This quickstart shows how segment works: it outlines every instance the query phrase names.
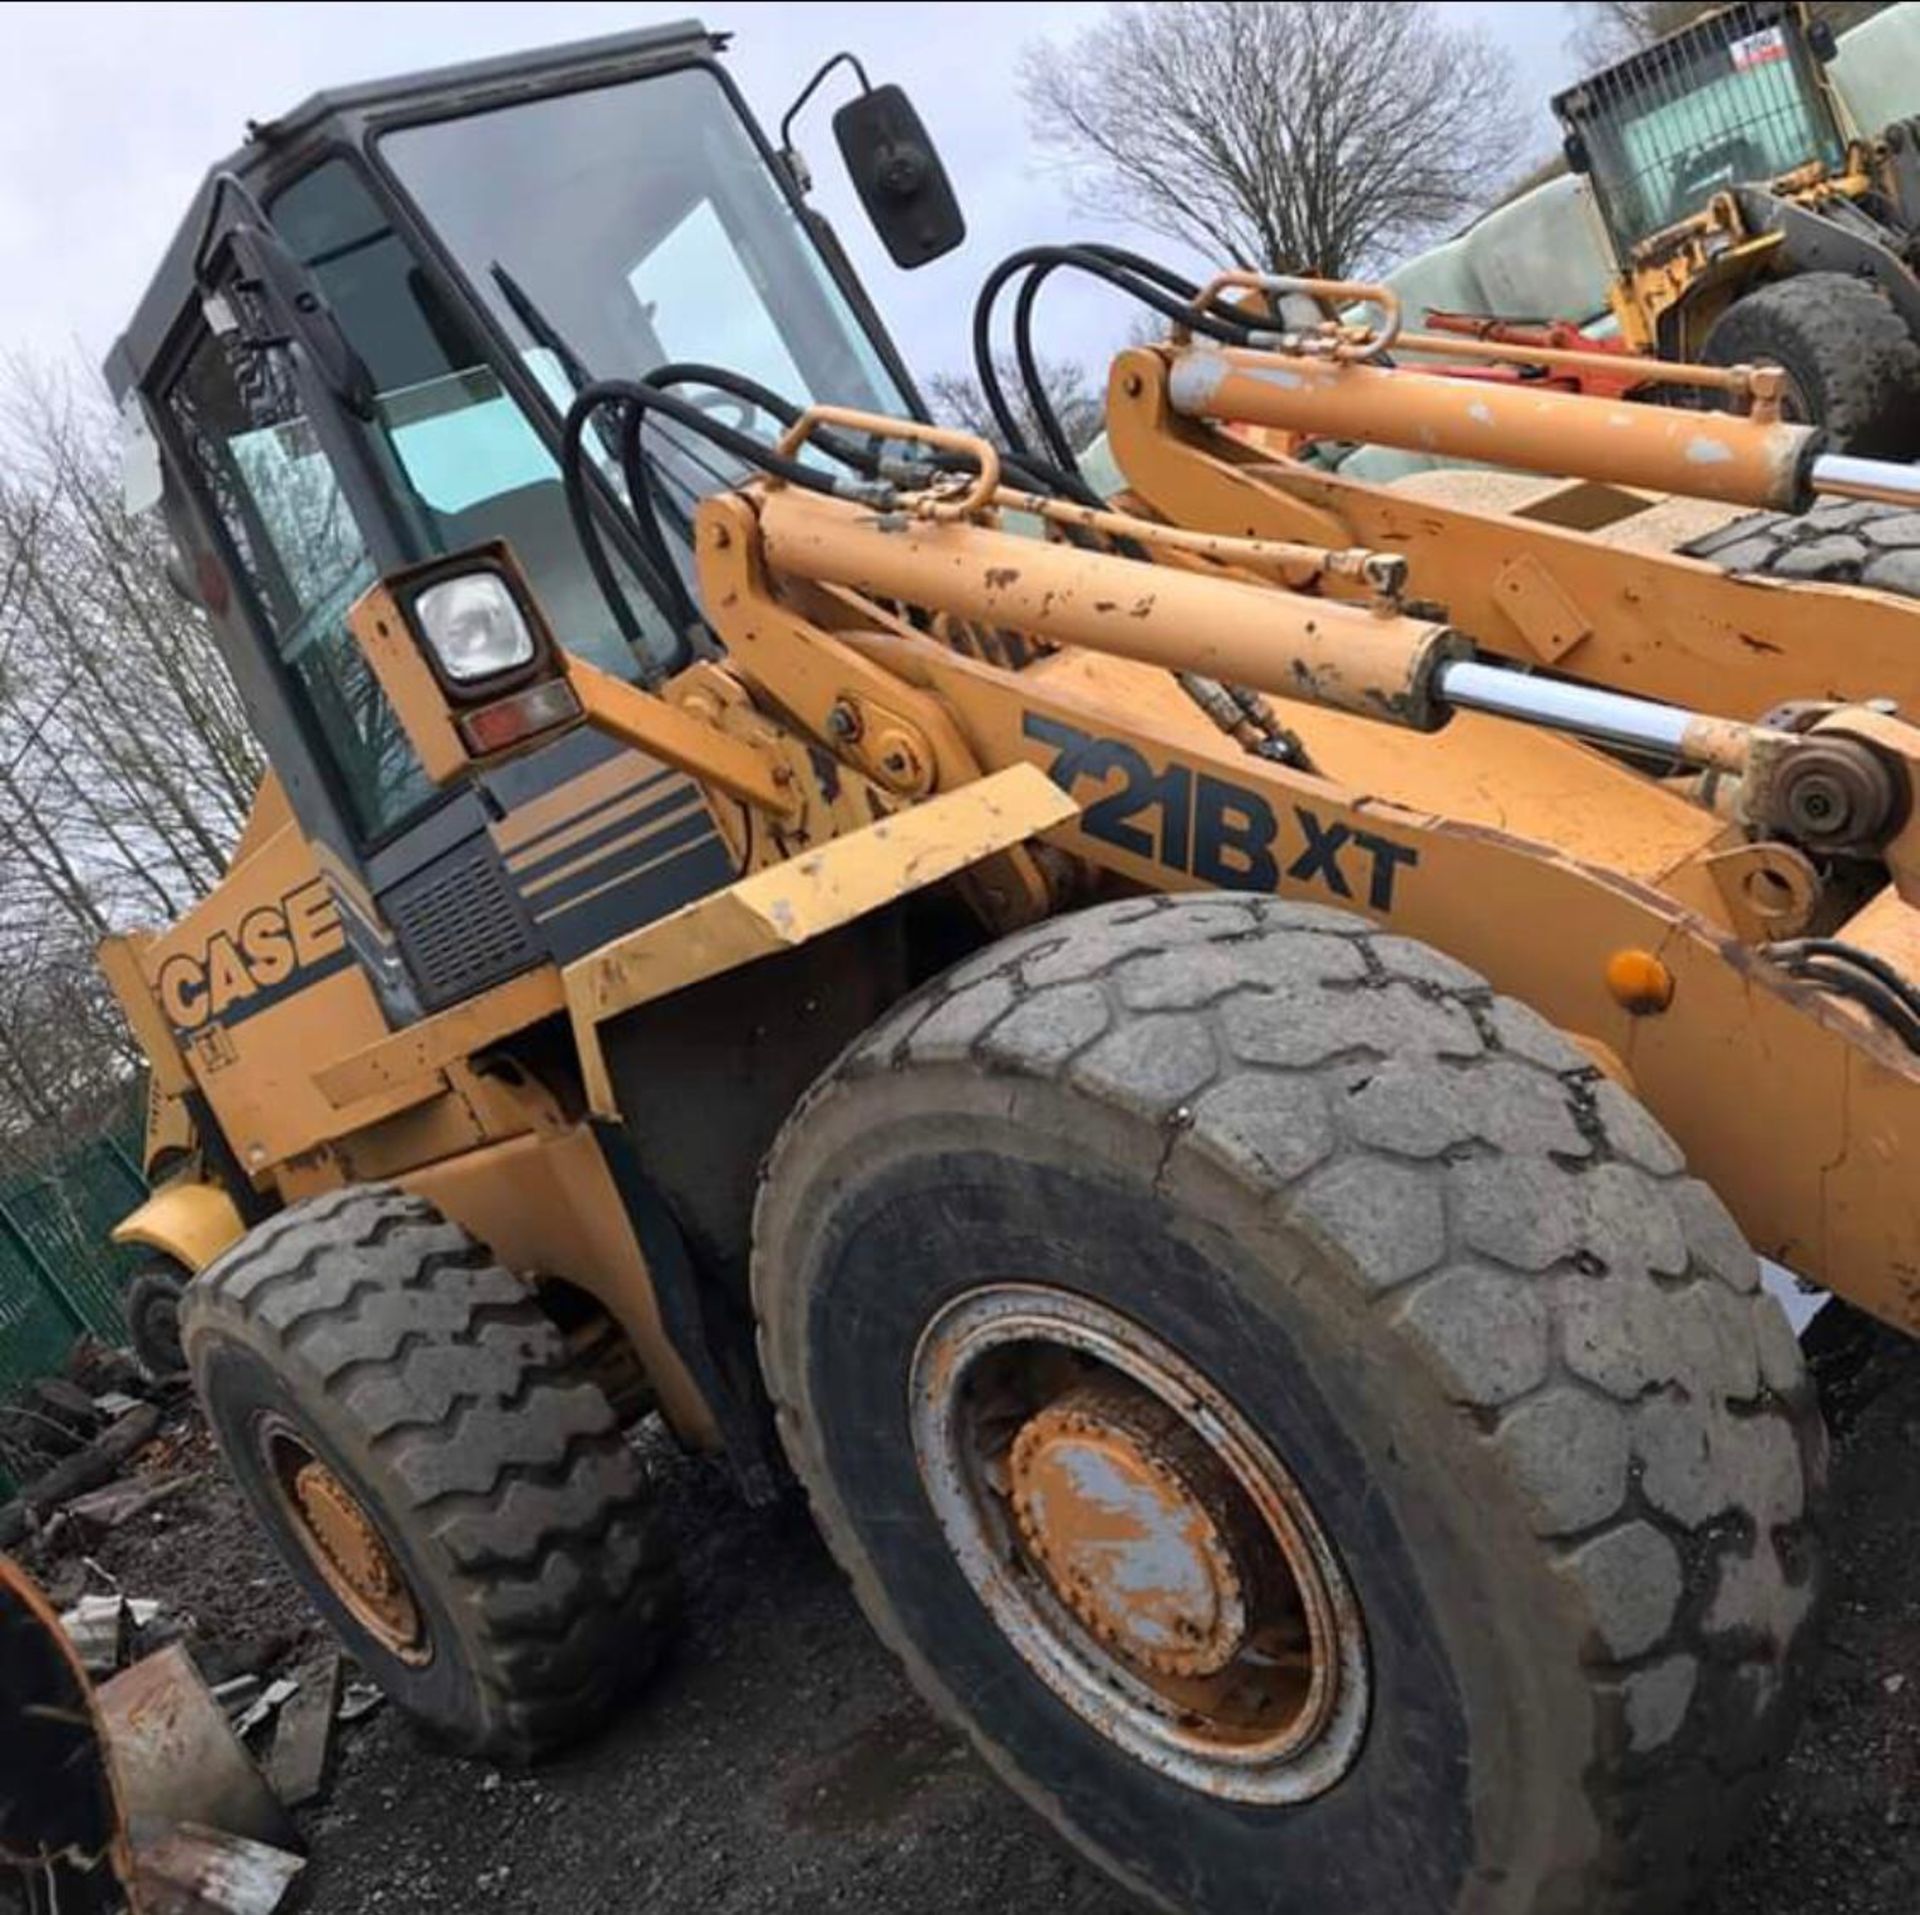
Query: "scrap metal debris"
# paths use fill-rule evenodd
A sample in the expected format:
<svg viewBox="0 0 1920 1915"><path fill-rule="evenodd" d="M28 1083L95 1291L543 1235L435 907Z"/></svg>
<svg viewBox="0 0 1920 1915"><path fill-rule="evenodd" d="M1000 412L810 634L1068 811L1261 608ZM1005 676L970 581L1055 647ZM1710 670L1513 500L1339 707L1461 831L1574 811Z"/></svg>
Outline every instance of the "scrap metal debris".
<svg viewBox="0 0 1920 1915"><path fill-rule="evenodd" d="M60 1597L49 1605L23 1571L0 1555L0 1903L9 1870L25 1871L28 1908L96 1915L270 1915L304 1864L289 1806L318 1802L330 1787L340 1727L364 1718L385 1699L333 1648L289 1666L306 1639L286 1616L232 1607L198 1576L180 1593L165 1582L178 1551L159 1541L171 1521L166 1507L203 1485L209 1451L196 1425L127 1393L117 1379L93 1393L59 1381L34 1395L31 1410L60 1454L0 1512L0 1540L24 1543ZM159 1575L167 1603L134 1593Z"/></svg>
<svg viewBox="0 0 1920 1915"><path fill-rule="evenodd" d="M343 1681L343 1659L336 1653L329 1653L302 1671L294 1693L281 1707L268 1760L268 1775L277 1795L290 1807L299 1807L324 1795L330 1778Z"/></svg>
<svg viewBox="0 0 1920 1915"><path fill-rule="evenodd" d="M141 1915L273 1915L305 1861L302 1857L230 1832L187 1823L148 1828L136 1818L133 1839Z"/></svg>
<svg viewBox="0 0 1920 1915"><path fill-rule="evenodd" d="M134 1660L150 1645L148 1639L161 1612L158 1601L132 1598L118 1593L85 1596L60 1614L60 1621L83 1667L94 1678L110 1676Z"/></svg>
<svg viewBox="0 0 1920 1915"><path fill-rule="evenodd" d="M158 1433L160 1413L152 1404L141 1404L111 1424L105 1431L26 1486L13 1501L0 1507L0 1549L10 1548L42 1526L53 1512L80 1494L110 1482Z"/></svg>
<svg viewBox="0 0 1920 1915"><path fill-rule="evenodd" d="M0 1555L0 1697L6 1716L0 1731L0 1865L26 1877L30 1906L52 1905L67 1915L105 1915L122 1907L133 1866L113 1779L87 1679L57 1618L31 1581L6 1558Z"/></svg>
<svg viewBox="0 0 1920 1915"><path fill-rule="evenodd" d="M235 1734L244 1740L277 1715L283 1704L295 1696L301 1685L297 1678L276 1678L266 1686L235 1720L233 1726Z"/></svg>
<svg viewBox="0 0 1920 1915"><path fill-rule="evenodd" d="M134 1628L125 1597L117 1595L83 1596L79 1603L61 1613L60 1622L83 1669L91 1676L113 1675L129 1660Z"/></svg>
<svg viewBox="0 0 1920 1915"><path fill-rule="evenodd" d="M354 1723L378 1709L385 1700L384 1692L372 1683L353 1679L347 1683L337 1713L337 1720L344 1725Z"/></svg>
<svg viewBox="0 0 1920 1915"><path fill-rule="evenodd" d="M98 1688L95 1698L112 1747L126 1812L162 1821L220 1828L285 1850L301 1847L297 1831L184 1648L175 1643L118 1674Z"/></svg>
<svg viewBox="0 0 1920 1915"><path fill-rule="evenodd" d="M117 1482L73 1498L62 1506L54 1520L70 1522L95 1535L110 1530L174 1498L193 1486L195 1479L186 1473L165 1478Z"/></svg>

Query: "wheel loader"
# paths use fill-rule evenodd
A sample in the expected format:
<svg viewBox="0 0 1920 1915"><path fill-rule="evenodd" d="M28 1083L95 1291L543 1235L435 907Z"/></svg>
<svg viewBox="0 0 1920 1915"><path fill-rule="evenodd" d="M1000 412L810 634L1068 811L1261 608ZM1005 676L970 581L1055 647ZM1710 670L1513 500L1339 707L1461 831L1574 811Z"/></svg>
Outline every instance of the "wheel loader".
<svg viewBox="0 0 1920 1915"><path fill-rule="evenodd" d="M1826 71L1838 48L1832 27L1800 0L1746 0L1716 9L1554 97L1569 165L1587 178L1616 270L1608 301L1628 349L1666 359L1728 365L1767 359L1786 370L1793 414L1828 426L1844 450L1905 459L1920 449L1920 123L1904 119L1870 133L1855 125Z"/></svg>
<svg viewBox="0 0 1920 1915"><path fill-rule="evenodd" d="M1106 247L1034 249L991 275L981 306L1017 281L1022 362L1042 277L1090 271L1169 322L1111 371L1112 487L1055 443L998 445L933 425L843 255L724 74L718 38L690 24L317 96L212 171L107 368L127 426L131 496L159 508L272 763L221 888L173 926L109 939L101 956L190 1156L121 1232L181 1265L184 1355L227 1464L294 1574L370 1675L445 1742L529 1757L605 1717L667 1636L675 1589L629 1435L651 1413L758 1502L800 1485L878 1635L1011 1788L1127 1891L1170 1911L1667 1910L1701 1889L1785 1750L1819 1609L1824 1434L1804 1363L1755 1250L1895 1326L1920 1323L1920 1204L1904 1153L1920 1122L1920 735L1901 718L1920 613L1865 585L1764 580L1610 537L1665 492L1806 518L1908 497L1911 473L1836 453L1761 367L1702 373L1748 410L1686 413L1425 378L1388 362L1397 321L1290 323L1355 290L1228 277L1208 288ZM1509 511L1370 490L1263 453L1246 425L1476 438L1479 460L1570 480ZM907 263L958 242L959 209L911 104L862 80L836 130L882 239Z"/></svg>

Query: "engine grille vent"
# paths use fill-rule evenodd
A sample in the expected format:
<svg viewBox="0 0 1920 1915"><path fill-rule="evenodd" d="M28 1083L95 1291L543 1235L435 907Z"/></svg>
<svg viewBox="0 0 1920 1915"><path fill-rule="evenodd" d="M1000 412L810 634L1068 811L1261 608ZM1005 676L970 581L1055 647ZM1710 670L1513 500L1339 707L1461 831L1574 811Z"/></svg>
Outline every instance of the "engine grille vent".
<svg viewBox="0 0 1920 1915"><path fill-rule="evenodd" d="M543 954L521 902L504 875L490 842L482 838L451 851L395 885L380 899L425 1006L435 1010L506 979L540 961Z"/></svg>

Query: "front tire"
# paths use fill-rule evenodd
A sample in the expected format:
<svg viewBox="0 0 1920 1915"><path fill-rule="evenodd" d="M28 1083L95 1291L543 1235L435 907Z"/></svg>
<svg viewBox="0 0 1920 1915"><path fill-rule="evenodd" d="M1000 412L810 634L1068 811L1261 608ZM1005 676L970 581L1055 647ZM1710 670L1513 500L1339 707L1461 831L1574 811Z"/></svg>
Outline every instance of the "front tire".
<svg viewBox="0 0 1920 1915"><path fill-rule="evenodd" d="M189 1285L182 1307L183 1341L197 1390L226 1462L288 1568L364 1669L408 1712L452 1746L520 1760L584 1733L653 1663L667 1632L675 1586L638 1465L601 1390L571 1372L565 1342L522 1283L425 1201L382 1186L358 1186L295 1204L252 1231Z"/></svg>
<svg viewBox="0 0 1920 1915"><path fill-rule="evenodd" d="M1788 375L1792 415L1826 428L1833 452L1908 460L1920 453L1920 344L1888 300L1865 282L1842 273L1812 272L1774 281L1738 297L1711 326L1700 357L1715 367L1768 362Z"/></svg>
<svg viewBox="0 0 1920 1915"><path fill-rule="evenodd" d="M1538 1018L1440 955L1335 912L1220 895L1106 906L1011 937L912 999L844 1057L789 1122L768 1165L756 1217L755 1288L764 1363L790 1457L866 1612L926 1695L1070 1841L1141 1896L1191 1915L1252 1911L1658 1910L1683 1903L1709 1875L1788 1739L1818 1575L1811 1519L1824 1442L1796 1345L1731 1222L1647 1115ZM1293 1690L1268 1674L1289 1654L1303 1674ZM1251 1518L1279 1502L1294 1534Z"/></svg>

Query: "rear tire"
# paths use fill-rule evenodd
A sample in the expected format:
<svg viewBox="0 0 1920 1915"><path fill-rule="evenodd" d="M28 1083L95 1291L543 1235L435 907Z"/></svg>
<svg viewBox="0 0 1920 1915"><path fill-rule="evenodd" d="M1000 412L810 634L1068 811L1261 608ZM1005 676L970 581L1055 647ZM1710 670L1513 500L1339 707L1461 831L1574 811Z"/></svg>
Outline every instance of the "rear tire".
<svg viewBox="0 0 1920 1915"><path fill-rule="evenodd" d="M1105 906L1010 937L910 1000L842 1058L789 1121L769 1162L757 1208L754 1280L764 1363L790 1457L865 1611L938 1711L965 1730L1002 1777L1090 1858L1155 1905L1193 1914L1671 1909L1697 1892L1733 1839L1790 1736L1819 1576L1811 1507L1824 1473L1824 1437L1796 1344L1733 1223L1652 1120L1556 1031L1440 954L1336 912L1221 894ZM1226 1429L1276 1457L1333 1559L1321 1579L1337 1617L1343 1588L1359 1609L1361 1661L1333 1629L1320 1738L1236 1773L1230 1747L1195 1784L1179 1740L1213 1733L1219 1700L1165 1703L1103 1630L1075 1634L1086 1579L1054 1570L1072 1536L1032 1543L1031 1506L992 1533L995 1497L1015 1498L1035 1426L1086 1425L1115 1381L1064 1329L1076 1315L1175 1382L1158 1404L1188 1426L1155 1452L1176 1462ZM985 1349L996 1313L1033 1342L1018 1371ZM1193 1504L1199 1529L1235 1524L1216 1481ZM980 1466L955 1465L938 1431L979 1432ZM1138 1393L1106 1431L1109 1454L1139 1427ZM1349 1692L1365 1705L1365 1736L1350 1734ZM1238 1586L1274 1588L1271 1563Z"/></svg>
<svg viewBox="0 0 1920 1915"><path fill-rule="evenodd" d="M1826 428L1834 452L1907 460L1920 453L1920 344L1888 300L1865 282L1842 273L1813 272L1770 282L1736 299L1710 328L1700 357L1710 366L1774 363L1786 373L1799 400L1795 408L1806 421Z"/></svg>
<svg viewBox="0 0 1920 1915"><path fill-rule="evenodd" d="M424 1201L387 1187L361 1186L295 1204L251 1232L189 1285L181 1313L185 1350L200 1398L229 1468L294 1576L363 1667L407 1711L457 1748L521 1759L583 1733L653 1664L667 1631L675 1587L640 1468L600 1390L571 1372L565 1343L526 1287Z"/></svg>
<svg viewBox="0 0 1920 1915"><path fill-rule="evenodd" d="M179 1314L181 1300L187 1286L187 1273L170 1260L158 1260L141 1268L128 1284L122 1302L131 1348L148 1375L161 1382L183 1377L187 1368L181 1338Z"/></svg>

